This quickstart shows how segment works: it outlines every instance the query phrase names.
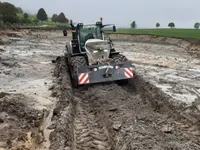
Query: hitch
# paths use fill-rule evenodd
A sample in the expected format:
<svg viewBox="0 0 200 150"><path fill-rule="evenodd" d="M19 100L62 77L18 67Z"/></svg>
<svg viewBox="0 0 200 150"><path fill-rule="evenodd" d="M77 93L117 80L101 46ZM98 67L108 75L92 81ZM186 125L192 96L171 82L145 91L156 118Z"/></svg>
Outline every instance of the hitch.
<svg viewBox="0 0 200 150"><path fill-rule="evenodd" d="M104 78L111 77L112 75L112 73L108 72L110 69L108 67L103 75Z"/></svg>
<svg viewBox="0 0 200 150"><path fill-rule="evenodd" d="M107 67L104 74L103 73L103 77L108 78L106 77L111 77L112 75L112 71L109 71L112 69L109 67ZM111 66L109 65L111 64L107 63L108 66Z"/></svg>

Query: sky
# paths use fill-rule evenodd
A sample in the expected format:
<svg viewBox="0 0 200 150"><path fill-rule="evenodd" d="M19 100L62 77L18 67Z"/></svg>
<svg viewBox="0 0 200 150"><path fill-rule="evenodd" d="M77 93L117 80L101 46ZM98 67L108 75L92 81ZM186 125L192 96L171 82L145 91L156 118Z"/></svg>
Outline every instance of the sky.
<svg viewBox="0 0 200 150"><path fill-rule="evenodd" d="M9 2L13 4L17 7L21 7L25 11L29 13L36 14L39 8L44 8L50 18L54 13L58 14L63 11L68 19L71 19L75 22L81 22L85 24L90 23L94 23L99 20L100 17L103 17L103 22L116 24L117 27L130 27L131 21L136 21L138 28L154 28L156 23L158 22L162 25L159 27L163 28L167 27L169 22L174 22L177 28L193 28L195 22L200 22L200 10L199 8L200 4L200 0L138 0L70 0L72 1L66 0L0 0L4 2L4 1Z"/></svg>

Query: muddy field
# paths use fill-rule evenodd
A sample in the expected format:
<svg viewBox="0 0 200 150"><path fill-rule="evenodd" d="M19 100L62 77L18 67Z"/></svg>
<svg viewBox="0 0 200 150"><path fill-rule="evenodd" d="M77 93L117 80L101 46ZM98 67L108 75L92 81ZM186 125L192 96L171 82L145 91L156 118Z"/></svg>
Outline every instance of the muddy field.
<svg viewBox="0 0 200 150"><path fill-rule="evenodd" d="M62 33L57 32L51 33L37 33L35 32L30 35L26 35L22 37L14 38L11 43L1 46L0 59L0 150L10 149L15 150L19 149L24 150L79 150L132 150L136 149L141 150L147 149L160 150L194 150L200 149L199 140L200 133L198 116L200 108L200 77L199 73L200 69L200 60L196 55L192 55L185 47L181 47L174 44L163 44L148 41L141 43L136 40L128 41L115 41L115 46L118 51L123 51L126 56L134 62L137 68L138 76L128 84L122 85L114 83L99 84L73 89L71 85L68 67L63 57L64 44L68 39L62 37ZM37 34L48 35L47 39L41 37Z"/></svg>
<svg viewBox="0 0 200 150"><path fill-rule="evenodd" d="M138 73L144 77L145 79L149 81L156 86L160 88L166 93L174 98L175 102L180 101L190 105L197 100L200 96L200 59L193 56L189 54L187 50L173 45L161 45L157 44L139 43L117 42L115 46L117 48L125 54L129 59L133 60L136 65Z"/></svg>

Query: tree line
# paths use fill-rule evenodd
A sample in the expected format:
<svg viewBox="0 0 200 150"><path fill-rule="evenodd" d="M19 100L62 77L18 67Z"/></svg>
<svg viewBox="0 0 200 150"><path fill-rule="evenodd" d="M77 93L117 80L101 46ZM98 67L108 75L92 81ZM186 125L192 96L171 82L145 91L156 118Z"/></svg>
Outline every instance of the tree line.
<svg viewBox="0 0 200 150"><path fill-rule="evenodd" d="M135 28L133 29L137 28L137 26L136 21L133 21L130 26L132 27L130 28ZM196 29L199 29L200 27L200 23L196 22L194 25L195 30ZM175 27L175 23L171 22L168 24L168 27L173 28ZM155 28L159 28L160 27L160 23L158 21L155 26L157 27Z"/></svg>
<svg viewBox="0 0 200 150"><path fill-rule="evenodd" d="M13 4L6 2L1 2L0 0L0 25L3 24L11 23L11 24L15 23L20 24L32 24L32 23L36 24L40 21L47 21L50 19L52 20L50 21L57 23L55 22L64 23L68 23L69 21L66 17L64 13L62 11L59 15L54 13L52 17L48 17L48 16L44 8L40 8L38 11L36 16L28 14L29 13L24 12L22 8L14 6ZM131 23L131 28L137 28L136 20ZM199 29L200 25L200 23L198 22L194 24L194 28L197 29ZM175 23L171 22L168 25L168 27L173 28L175 27ZM155 26L158 28L160 27L160 23L158 21Z"/></svg>
<svg viewBox="0 0 200 150"><path fill-rule="evenodd" d="M40 8L38 11L36 16L28 14L29 13L24 12L22 8L14 6L13 4L6 2L1 2L0 0L0 23L6 24L9 23L13 24L15 23L22 24L33 23L37 24L40 21L48 21L49 19L49 18L44 8ZM69 21L66 17L64 13L62 11L59 15L55 14L51 17L51 21L55 22L64 23L68 23Z"/></svg>

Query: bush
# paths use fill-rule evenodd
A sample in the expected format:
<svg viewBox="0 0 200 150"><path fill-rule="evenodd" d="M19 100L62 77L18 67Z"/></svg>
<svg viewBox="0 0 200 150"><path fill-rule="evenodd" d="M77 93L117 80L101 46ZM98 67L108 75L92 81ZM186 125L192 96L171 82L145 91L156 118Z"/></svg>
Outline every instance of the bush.
<svg viewBox="0 0 200 150"><path fill-rule="evenodd" d="M4 28L4 24L3 21L0 21L0 28Z"/></svg>

